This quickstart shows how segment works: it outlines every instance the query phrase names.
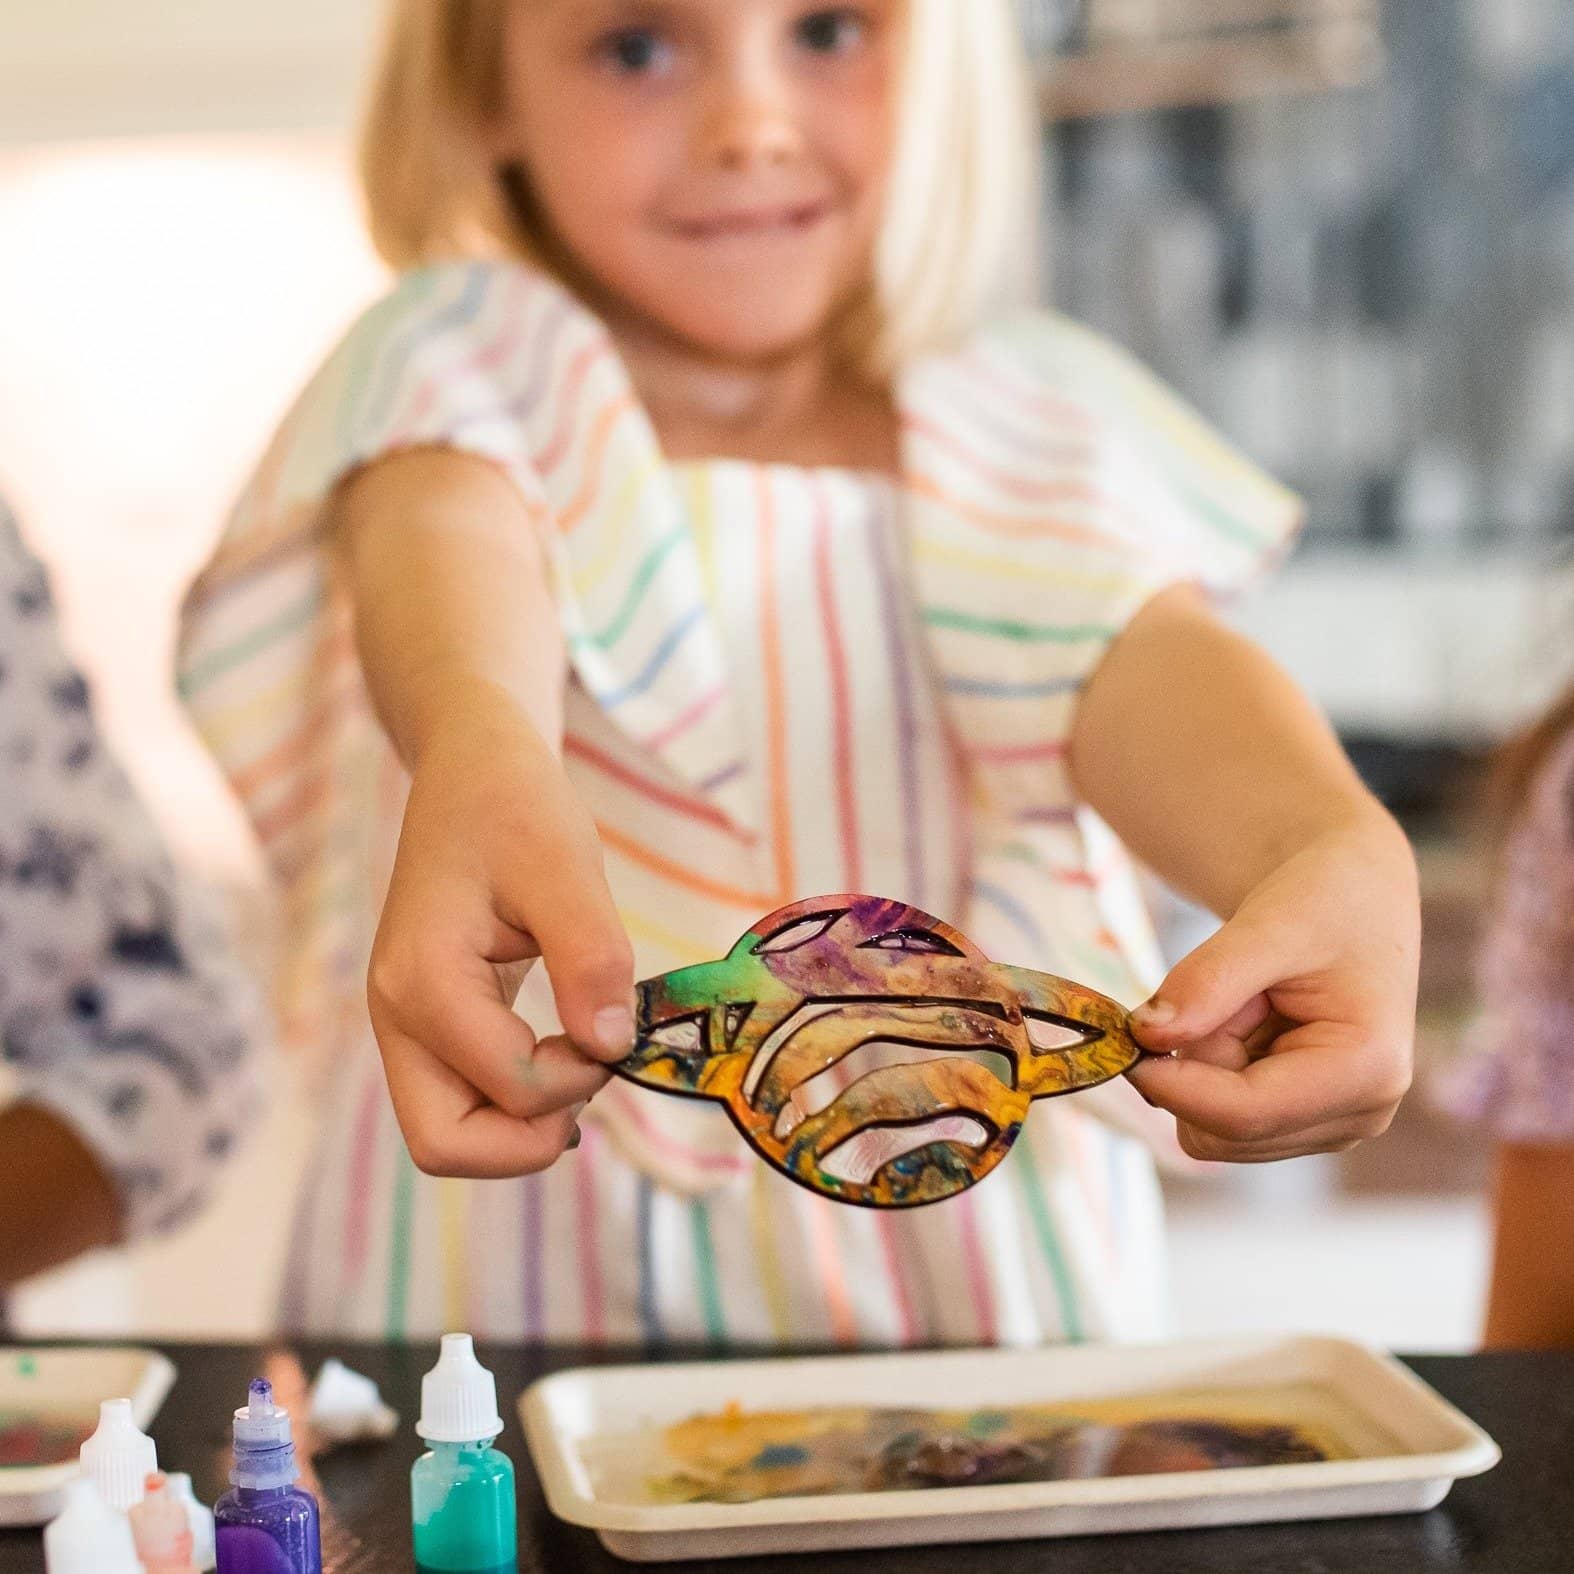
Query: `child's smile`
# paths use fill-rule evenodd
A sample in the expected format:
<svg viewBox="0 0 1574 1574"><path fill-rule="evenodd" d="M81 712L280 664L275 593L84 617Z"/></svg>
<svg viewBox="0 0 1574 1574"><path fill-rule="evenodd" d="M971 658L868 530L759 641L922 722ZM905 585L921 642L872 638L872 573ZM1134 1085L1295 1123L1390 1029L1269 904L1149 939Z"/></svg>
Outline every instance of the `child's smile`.
<svg viewBox="0 0 1574 1574"><path fill-rule="evenodd" d="M823 199L796 203L761 204L717 210L669 220L670 228L679 238L699 244L770 242L794 239L824 223L833 211L832 202Z"/></svg>

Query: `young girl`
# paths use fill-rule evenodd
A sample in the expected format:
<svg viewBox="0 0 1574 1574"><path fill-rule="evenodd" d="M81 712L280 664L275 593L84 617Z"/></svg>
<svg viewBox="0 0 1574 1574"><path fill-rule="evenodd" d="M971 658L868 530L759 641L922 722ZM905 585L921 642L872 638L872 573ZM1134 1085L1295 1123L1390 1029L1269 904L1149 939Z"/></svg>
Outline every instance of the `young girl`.
<svg viewBox="0 0 1574 1574"><path fill-rule="evenodd" d="M1485 1334L1492 1347L1574 1346L1574 694L1573 689L1509 749L1502 762L1499 797L1508 822L1498 885L1481 952L1479 978L1483 1010L1474 1032L1473 1052L1450 1078L1443 1095L1456 1114L1489 1124L1500 1144L1495 1205L1495 1255Z"/></svg>
<svg viewBox="0 0 1574 1574"><path fill-rule="evenodd" d="M1033 1341L1150 1334L1163 1324L1159 1201L1136 1092L1174 1117L1193 1157L1257 1161L1340 1147L1383 1129L1408 1082L1418 918L1409 851L1304 700L1260 654L1221 628L1191 585L1229 590L1285 547L1297 506L1110 345L1055 315L993 312L1032 229L1029 99L1007 0L401 0L370 114L364 168L375 237L404 278L353 330L291 414L191 600L182 657L192 712L253 814L287 901L286 1006L335 1064L286 1292L291 1327L400 1336L452 1326L533 1339L761 1342ZM1137 1020L1155 1059L1124 1085L1039 1106L1002 1171L952 1203L894 1215L824 1202L752 1159L723 1112L607 1080L631 1042L634 979L721 955L763 913L801 896L866 889L952 920L995 958L1063 973L1136 1003L1158 977L1124 852L1106 830L1230 922L1174 971Z"/></svg>

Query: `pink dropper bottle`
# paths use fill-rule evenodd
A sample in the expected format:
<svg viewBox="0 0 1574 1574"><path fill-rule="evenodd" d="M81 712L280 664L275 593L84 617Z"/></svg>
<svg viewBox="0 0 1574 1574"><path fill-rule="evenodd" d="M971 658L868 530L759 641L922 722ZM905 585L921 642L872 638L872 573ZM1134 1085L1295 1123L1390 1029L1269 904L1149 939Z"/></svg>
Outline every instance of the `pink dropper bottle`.
<svg viewBox="0 0 1574 1574"><path fill-rule="evenodd" d="M137 1552L146 1574L198 1574L193 1561L193 1537L185 1505L169 1488L165 1475L156 1472L147 1476L143 1500L128 1511Z"/></svg>

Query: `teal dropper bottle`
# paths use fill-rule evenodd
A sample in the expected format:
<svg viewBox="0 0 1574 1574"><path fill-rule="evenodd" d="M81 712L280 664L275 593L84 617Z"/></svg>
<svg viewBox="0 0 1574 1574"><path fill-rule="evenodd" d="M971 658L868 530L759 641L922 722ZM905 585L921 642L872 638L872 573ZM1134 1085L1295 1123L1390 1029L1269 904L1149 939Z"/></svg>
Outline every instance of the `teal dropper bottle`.
<svg viewBox="0 0 1574 1574"><path fill-rule="evenodd" d="M418 1574L517 1574L517 1527L514 1472L509 1458L491 1446L504 1425L498 1413L495 1380L477 1361L470 1334L445 1334L438 1363L422 1380L422 1412L416 1431L431 1447L413 1466L411 1476L414 1546Z"/></svg>

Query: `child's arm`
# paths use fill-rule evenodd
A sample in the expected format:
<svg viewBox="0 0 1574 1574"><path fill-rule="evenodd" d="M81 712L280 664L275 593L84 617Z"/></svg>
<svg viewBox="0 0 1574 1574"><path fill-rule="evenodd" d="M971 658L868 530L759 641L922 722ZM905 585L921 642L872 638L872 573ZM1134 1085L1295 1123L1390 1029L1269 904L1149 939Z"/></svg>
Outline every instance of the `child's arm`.
<svg viewBox="0 0 1574 1574"><path fill-rule="evenodd" d="M1574 1145L1505 1145L1499 1150L1494 1201L1494 1255L1483 1343L1493 1349L1574 1348Z"/></svg>
<svg viewBox="0 0 1574 1574"><path fill-rule="evenodd" d="M1161 594L1135 618L1096 671L1078 708L1070 758L1080 791L1132 850L1171 883L1227 918L1222 930L1177 965L1133 1023L1145 1048L1178 1058L1144 1062L1131 1076L1145 1097L1176 1115L1185 1149L1197 1158L1258 1161L1340 1149L1385 1130L1410 1081L1420 911L1413 858L1400 830L1360 783L1326 724L1267 655L1220 624L1189 589Z"/></svg>
<svg viewBox="0 0 1574 1574"><path fill-rule="evenodd" d="M372 956L368 999L396 1110L414 1161L427 1171L480 1177L514 1175L544 1168L572 1141L576 1109L606 1082L609 1072L588 1055L615 1062L633 1045L633 957L603 877L599 840L557 762L566 655L541 553L518 491L480 459L419 450L381 460L352 479L335 497L330 515L356 610L356 639L373 702L413 777L396 863ZM538 1040L510 1007L526 964L539 955L546 963L567 1037Z"/></svg>
<svg viewBox="0 0 1574 1574"><path fill-rule="evenodd" d="M94 1248L112 1245L120 1239L124 1223L118 1191L99 1157L60 1116L25 1102L0 1110L0 1153L7 1155L8 1183L0 1192L0 1292Z"/></svg>

